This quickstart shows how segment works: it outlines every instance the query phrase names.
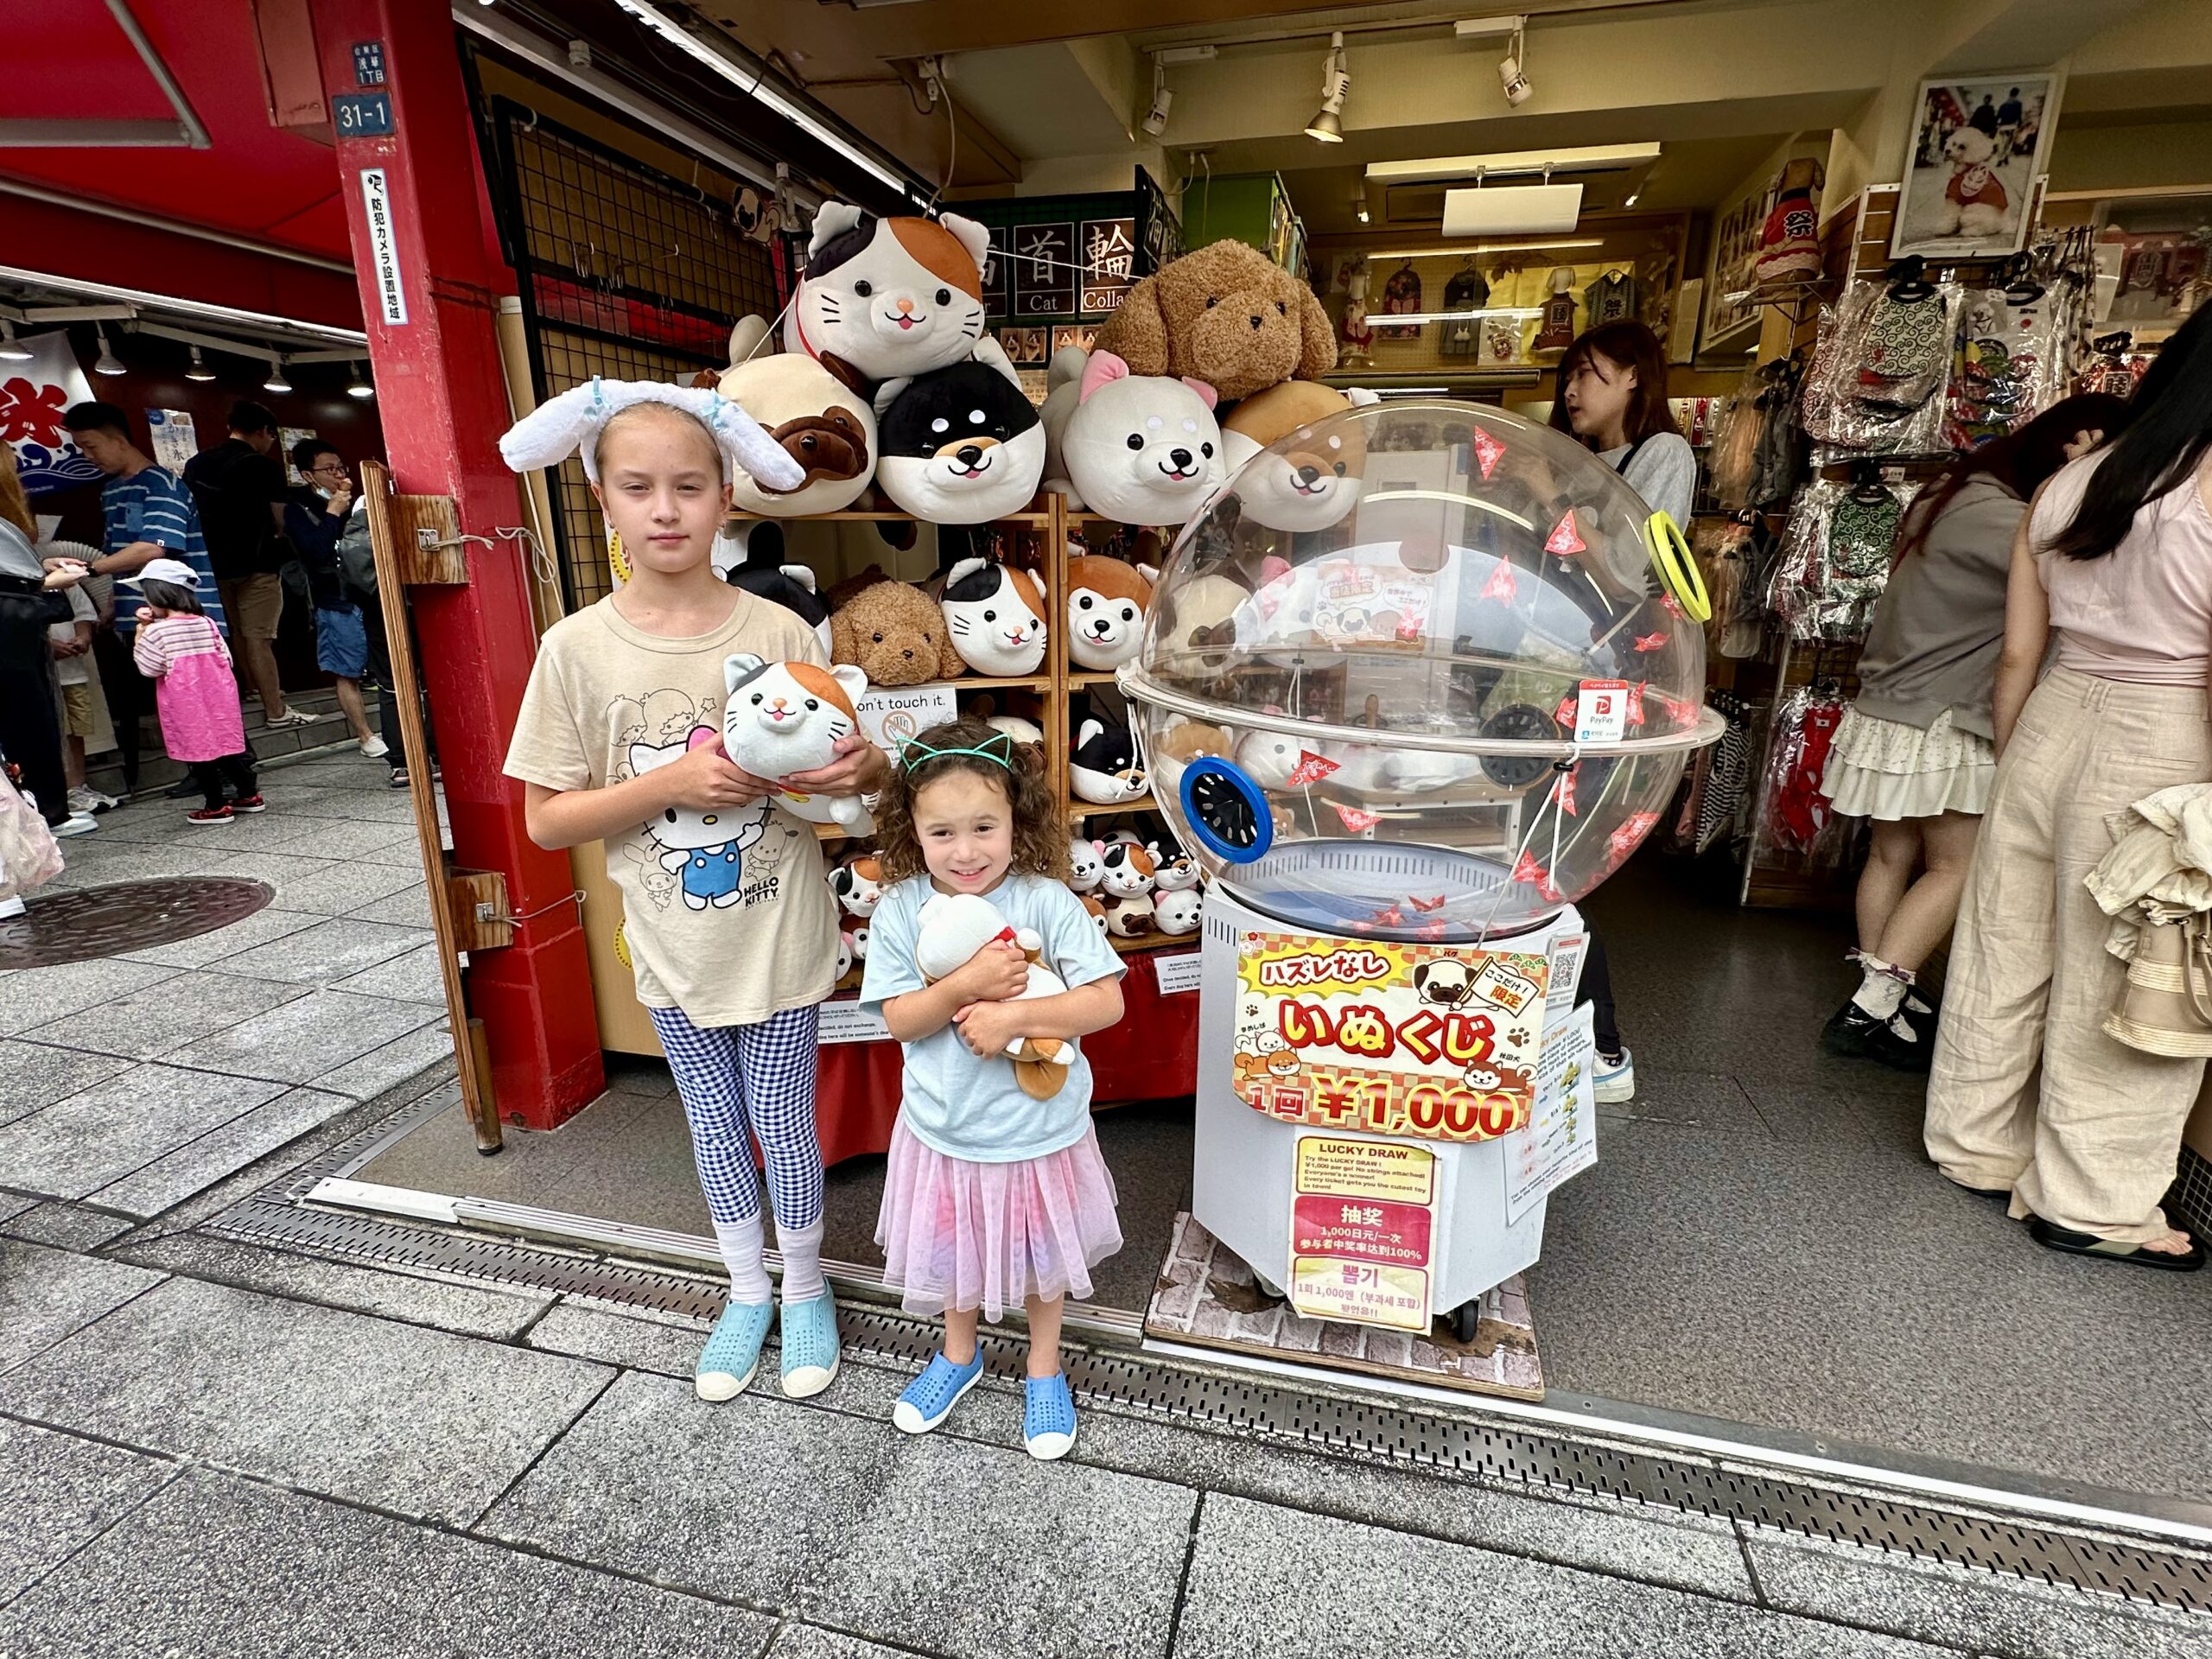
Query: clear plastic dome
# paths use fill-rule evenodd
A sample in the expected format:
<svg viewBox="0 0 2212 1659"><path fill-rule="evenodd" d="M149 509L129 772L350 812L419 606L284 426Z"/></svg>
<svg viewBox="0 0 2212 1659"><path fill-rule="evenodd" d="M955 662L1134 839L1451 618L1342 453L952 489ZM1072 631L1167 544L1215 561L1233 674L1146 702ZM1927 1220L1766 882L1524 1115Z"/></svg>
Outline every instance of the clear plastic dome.
<svg viewBox="0 0 2212 1659"><path fill-rule="evenodd" d="M1608 466L1565 435L1493 406L1436 402L1357 406L1291 433L1250 458L1185 528L1162 570L1139 656L1121 671L1162 809L1206 870L1263 911L1303 928L1408 939L1465 940L1519 931L1544 921L1616 870L1656 824L1694 749L1721 729L1703 707L1705 598L1678 537Z"/></svg>

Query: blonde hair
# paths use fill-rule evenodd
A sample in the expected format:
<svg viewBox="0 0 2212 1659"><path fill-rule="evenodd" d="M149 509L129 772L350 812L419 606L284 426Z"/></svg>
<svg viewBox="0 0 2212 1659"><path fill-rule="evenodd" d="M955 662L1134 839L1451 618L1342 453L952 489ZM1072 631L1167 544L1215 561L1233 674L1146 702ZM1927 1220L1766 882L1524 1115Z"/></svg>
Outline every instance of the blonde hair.
<svg viewBox="0 0 2212 1659"><path fill-rule="evenodd" d="M35 546L39 539L39 530L21 479L12 448L3 442L0 442L0 518L13 524Z"/></svg>

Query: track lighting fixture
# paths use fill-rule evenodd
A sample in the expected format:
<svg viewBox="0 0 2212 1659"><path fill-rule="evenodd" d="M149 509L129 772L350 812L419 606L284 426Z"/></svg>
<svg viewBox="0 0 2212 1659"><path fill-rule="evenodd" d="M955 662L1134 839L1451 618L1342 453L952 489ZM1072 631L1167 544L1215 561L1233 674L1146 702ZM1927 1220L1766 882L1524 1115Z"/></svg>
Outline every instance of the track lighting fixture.
<svg viewBox="0 0 2212 1659"><path fill-rule="evenodd" d="M1506 54L1497 67L1503 92L1509 106L1518 108L1532 95L1533 88L1524 72L1525 56L1525 17L1516 17Z"/></svg>
<svg viewBox="0 0 2212 1659"><path fill-rule="evenodd" d="M1342 31L1332 32L1329 55L1325 60L1321 108L1305 127L1305 135L1319 142L1335 143L1344 142L1340 117L1349 88L1349 74Z"/></svg>
<svg viewBox="0 0 2212 1659"><path fill-rule="evenodd" d="M99 347L99 353L94 366L94 372L106 376L119 376L127 372L125 365L113 353L104 327L96 329L96 336Z"/></svg>
<svg viewBox="0 0 2212 1659"><path fill-rule="evenodd" d="M186 374L188 379L196 382L212 382L216 377L214 372L207 366L200 347L195 345L190 347L189 361Z"/></svg>
<svg viewBox="0 0 2212 1659"><path fill-rule="evenodd" d="M292 392L293 387L285 375L281 359L272 354L270 358L270 374L263 384L263 391L281 394Z"/></svg>
<svg viewBox="0 0 2212 1659"><path fill-rule="evenodd" d="M1166 84L1166 65L1159 56L1154 56L1154 85L1150 108L1142 123L1144 132L1156 137L1162 134L1168 122L1174 95Z"/></svg>
<svg viewBox="0 0 2212 1659"><path fill-rule="evenodd" d="M35 354L17 340L15 324L10 321L0 318L0 359L16 361L30 360Z"/></svg>
<svg viewBox="0 0 2212 1659"><path fill-rule="evenodd" d="M374 397L374 388L358 364L353 365L352 374L346 390L349 396L357 399L365 400Z"/></svg>

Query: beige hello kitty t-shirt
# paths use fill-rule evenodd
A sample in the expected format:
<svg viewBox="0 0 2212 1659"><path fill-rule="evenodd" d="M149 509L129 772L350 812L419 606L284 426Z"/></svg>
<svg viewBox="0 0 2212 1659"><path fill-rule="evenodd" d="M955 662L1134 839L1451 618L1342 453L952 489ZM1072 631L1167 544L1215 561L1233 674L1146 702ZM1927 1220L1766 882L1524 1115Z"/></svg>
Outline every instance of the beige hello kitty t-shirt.
<svg viewBox="0 0 2212 1659"><path fill-rule="evenodd" d="M677 807L605 842L607 872L624 899L624 933L641 1003L680 1008L697 1027L745 1025L824 999L835 986L837 922L814 828L765 802L709 815ZM828 666L817 638L793 613L734 588L735 607L723 626L699 637L666 638L642 632L622 618L609 597L558 622L543 635L504 768L508 776L558 791L606 786L680 759L690 746L722 729L725 657L735 652Z"/></svg>

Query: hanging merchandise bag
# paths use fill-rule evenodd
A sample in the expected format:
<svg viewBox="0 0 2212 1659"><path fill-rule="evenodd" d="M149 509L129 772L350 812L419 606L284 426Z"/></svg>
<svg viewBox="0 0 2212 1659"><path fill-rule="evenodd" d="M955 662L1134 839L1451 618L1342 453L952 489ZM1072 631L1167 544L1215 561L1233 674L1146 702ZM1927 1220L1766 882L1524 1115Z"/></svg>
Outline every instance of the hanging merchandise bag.
<svg viewBox="0 0 2212 1659"><path fill-rule="evenodd" d="M3 774L0 772L0 899L17 899L58 876L64 864L56 842L42 817Z"/></svg>

